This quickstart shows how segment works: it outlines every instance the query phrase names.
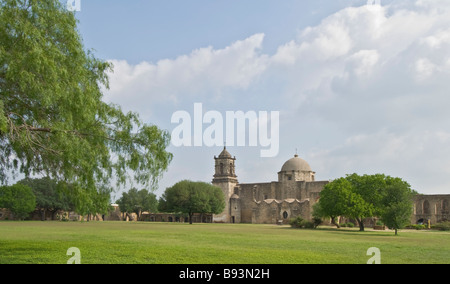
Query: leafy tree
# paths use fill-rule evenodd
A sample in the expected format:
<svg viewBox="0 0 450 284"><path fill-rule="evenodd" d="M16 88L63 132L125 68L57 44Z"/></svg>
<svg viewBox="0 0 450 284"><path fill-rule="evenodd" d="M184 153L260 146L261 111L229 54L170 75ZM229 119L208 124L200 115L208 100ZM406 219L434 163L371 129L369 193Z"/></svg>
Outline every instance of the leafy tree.
<svg viewBox="0 0 450 284"><path fill-rule="evenodd" d="M161 197L159 210L165 212L185 213L189 215L190 224L192 224L192 217L194 213L204 213L219 214L225 209L225 201L223 193L221 189L210 184L202 182L195 182L184 180L167 189Z"/></svg>
<svg viewBox="0 0 450 284"><path fill-rule="evenodd" d="M122 192L122 197L115 202L119 205L121 212L126 213L136 213L139 219L143 211L156 212L158 207L158 202L155 194L152 193L145 189L139 191L135 188L131 188L128 192Z"/></svg>
<svg viewBox="0 0 450 284"><path fill-rule="evenodd" d="M320 200L314 207L314 214L321 217L326 216L331 217L332 223L337 225L334 220L337 216L343 216L354 219L358 222L360 231L364 231L364 219L368 217L384 216L384 219L393 221L393 218L397 219L391 224L393 228L400 225L400 221L410 217L407 212L407 208L411 208L411 199L407 202L408 190L411 191L409 185L399 178L395 178L381 174L369 175L362 175L353 174L343 178L337 179L326 185L320 195ZM402 200L397 202L394 200Z"/></svg>
<svg viewBox="0 0 450 284"><path fill-rule="evenodd" d="M58 189L58 184L53 180L47 177L46 178L34 179L29 178L21 180L19 183L30 187L36 197L36 205L38 209L41 213L41 220L44 221L45 217L46 211L52 212L52 219L54 221L55 213L61 210L64 211L69 211L74 207L69 197Z"/></svg>
<svg viewBox="0 0 450 284"><path fill-rule="evenodd" d="M385 189L383 198L381 200L380 216L382 221L391 229L395 229L395 235L398 235L398 229L402 229L410 222L413 211L413 198L417 193L413 191L408 183L398 178L389 178Z"/></svg>
<svg viewBox="0 0 450 284"><path fill-rule="evenodd" d="M144 124L136 113L124 113L119 106L103 102L103 90L108 88L108 72L112 70L112 65L95 57L91 51L84 48L73 12L69 12L59 0L38 1L34 0L2 0L0 4L0 182L6 184L8 172L21 172L28 177L32 174L42 173L57 181L63 181L71 185L73 193L79 193L78 200L89 203L91 197L102 193L101 186L108 185L113 177L119 185L126 185L129 176L142 185L155 187L161 174L166 171L173 155L165 151L170 141L169 132L160 130L157 126Z"/></svg>
<svg viewBox="0 0 450 284"><path fill-rule="evenodd" d="M111 190L104 186L99 186L98 190L94 191L86 191L82 190L73 194L73 189L69 191L66 190L67 193L71 195L71 200L73 200L75 213L76 212L84 218L87 214L87 221L90 221L91 216L99 214L103 215L108 213L111 209L110 203L111 195ZM73 186L68 185L69 190Z"/></svg>
<svg viewBox="0 0 450 284"><path fill-rule="evenodd" d="M20 219L24 219L29 216L29 214L35 210L36 206L36 199L33 193L31 188L25 185L19 183L11 186L4 186L0 187L0 208L4 208L9 209L14 216L14 218Z"/></svg>
<svg viewBox="0 0 450 284"><path fill-rule="evenodd" d="M338 222L335 221L337 217L345 215L345 205L347 201L348 197L351 193L351 183L344 178L340 178L328 184L323 189L320 194L320 198L319 202L314 205L314 211L313 216L318 217L331 217L331 223L335 225L338 229L340 227Z"/></svg>

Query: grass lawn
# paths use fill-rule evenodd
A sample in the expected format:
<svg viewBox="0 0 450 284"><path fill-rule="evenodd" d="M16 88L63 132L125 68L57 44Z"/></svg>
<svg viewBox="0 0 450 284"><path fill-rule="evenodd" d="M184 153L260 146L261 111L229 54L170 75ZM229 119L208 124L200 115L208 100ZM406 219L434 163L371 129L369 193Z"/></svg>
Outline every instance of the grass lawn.
<svg viewBox="0 0 450 284"><path fill-rule="evenodd" d="M366 255L368 248L377 247L381 252L381 263L412 263L416 264L427 263L450 263L450 232L401 230L396 237L392 231L374 231L369 228L364 232L360 232L355 229L320 228L316 230L306 230L292 229L287 226L243 224L195 224L130 222L0 222L0 264L17 263L40 263L65 264L71 256L65 254L70 247L80 248L82 264L98 263L104 264L115 263L132 264L136 263L151 264L259 264L348 263L364 264L372 257Z"/></svg>

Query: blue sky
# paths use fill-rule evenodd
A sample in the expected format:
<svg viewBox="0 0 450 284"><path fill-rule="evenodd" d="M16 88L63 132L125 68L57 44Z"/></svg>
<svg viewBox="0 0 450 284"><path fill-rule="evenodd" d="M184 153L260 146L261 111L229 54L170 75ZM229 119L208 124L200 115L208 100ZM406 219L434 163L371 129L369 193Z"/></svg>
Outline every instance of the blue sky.
<svg viewBox="0 0 450 284"><path fill-rule="evenodd" d="M273 1L269 0L225 1L192 0L188 1L131 1L81 0L81 10L75 14L80 21L79 28L86 48L94 49L96 56L114 63L114 74L110 74L110 90L105 90L105 101L121 105L125 109L139 112L143 121L155 124L170 132L178 125L171 123L171 115L180 109L193 114L194 103L202 103L204 112L216 111L225 115L225 111L278 111L280 115L280 151L276 157L260 158L261 147L228 147L235 157L239 182L274 182L283 163L294 155L296 150L312 166L318 180L329 180L355 172L361 174L383 173L404 178L418 191L424 193L450 193L450 116L448 112L450 80L450 4L448 0L381 0L381 6L367 6L367 0ZM175 156L156 193L160 195L165 188L183 179L211 181L214 168L214 156L221 152L221 147L168 147Z"/></svg>
<svg viewBox="0 0 450 284"><path fill-rule="evenodd" d="M295 37L298 31L310 25L319 24L323 17L342 8L355 5L361 5L365 1L337 0L300 1L296 0L276 1L269 0L227 1L195 0L186 1L172 0L161 1L135 0L131 1L115 0L81 0L82 11L76 14L80 21L79 28L83 35L86 46L97 49L97 56L107 59L124 59L135 64L145 60L153 62L163 58L173 58L183 54L187 54L195 49L211 45L217 48L224 47L237 40L246 38L256 33L264 33L268 36L263 47L266 52L273 53L279 45L284 43Z"/></svg>

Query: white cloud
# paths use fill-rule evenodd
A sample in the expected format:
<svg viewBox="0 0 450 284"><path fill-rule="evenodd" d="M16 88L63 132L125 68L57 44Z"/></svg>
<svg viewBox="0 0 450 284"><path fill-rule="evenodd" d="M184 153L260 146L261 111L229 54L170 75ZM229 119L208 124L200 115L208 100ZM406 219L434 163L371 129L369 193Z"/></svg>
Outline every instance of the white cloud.
<svg viewBox="0 0 450 284"><path fill-rule="evenodd" d="M419 81L424 80L428 78L433 75L433 74L438 68L431 61L426 58L421 58L417 60L415 64L415 70L417 73L417 78Z"/></svg>
<svg viewBox="0 0 450 284"><path fill-rule="evenodd" d="M223 88L245 89L265 70L267 57L258 53L262 46L264 34L256 34L246 39L238 41L223 49L216 49L212 47L200 48L187 55L180 56L175 59L163 59L154 64L146 61L134 66L122 60L111 60L115 67L115 72L109 76L111 89L108 93L108 100L117 102L141 104L146 103L150 105L155 102L169 100L175 102L180 100L185 96L198 96L210 92L216 92Z"/></svg>
<svg viewBox="0 0 450 284"><path fill-rule="evenodd" d="M373 171L400 175L412 180L420 192L443 192L450 184L447 180L450 170L448 145L450 134L450 118L448 113L450 81L450 1L427 1L407 1L377 9L369 9L365 6L346 8L326 18L319 24L305 29L294 39L280 46L274 55L263 54L264 34L256 34L222 49L200 48L187 55L161 60L156 63L145 62L133 66L125 61L111 60L115 65L115 72L111 77L111 89L108 93L108 100L127 105L134 104L133 109L150 105L156 108L167 102L174 104L185 102L190 109L194 100L200 102L241 95L243 90L261 90L261 96L252 101L240 99L234 110L254 109L266 101L267 110L280 110L284 136L280 137L281 146L298 142L314 161L319 175L331 178L355 171ZM255 169L251 171L246 169L247 174L254 176L255 181L267 181L260 173L268 170ZM280 149L280 155L290 154L292 150ZM320 148L316 147L315 140L320 140ZM252 157L237 157L241 159L252 159ZM313 132L316 137L307 134Z"/></svg>
<svg viewBox="0 0 450 284"><path fill-rule="evenodd" d="M418 192L439 193L448 193L450 186L450 180L442 177L450 175L450 163L444 157L450 156L450 151L447 146L450 141L450 132L435 132L423 130L400 134L384 130L374 133L357 135L347 138L344 143L333 148L315 152L310 155L320 170L324 171L331 178L336 178L350 173L369 174L382 173L403 178L411 184Z"/></svg>

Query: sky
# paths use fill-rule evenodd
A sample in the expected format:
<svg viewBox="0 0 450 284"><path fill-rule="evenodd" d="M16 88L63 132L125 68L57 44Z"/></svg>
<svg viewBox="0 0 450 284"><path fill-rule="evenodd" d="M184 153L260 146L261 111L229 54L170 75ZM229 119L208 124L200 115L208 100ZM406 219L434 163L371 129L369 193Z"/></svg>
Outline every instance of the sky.
<svg viewBox="0 0 450 284"><path fill-rule="evenodd" d="M110 74L110 89L104 91L104 101L120 105L124 110L138 112L142 120L173 133L180 123L171 123L174 112L183 111L195 117L194 104L201 104L203 113L213 112L226 118L226 112L277 112L279 116L278 130L279 152L271 157L261 157L261 150L266 148L260 140L256 145L229 146L228 150L236 159L236 173L240 183L275 182L282 165L296 153L309 163L318 180L332 180L352 173L365 174L381 173L405 179L420 194L450 194L450 0L316 0L292 1L257 0L235 1L187 0L183 1L165 0L158 1L146 0L80 0L81 8L76 14L85 47L93 50L96 57L114 63L114 72ZM156 193L159 197L166 188L184 179L211 182L214 172L214 157L219 155L224 146L171 146L167 149L175 156L168 170L161 179ZM210 124L202 124L203 132ZM259 115L258 122L265 120Z"/></svg>

